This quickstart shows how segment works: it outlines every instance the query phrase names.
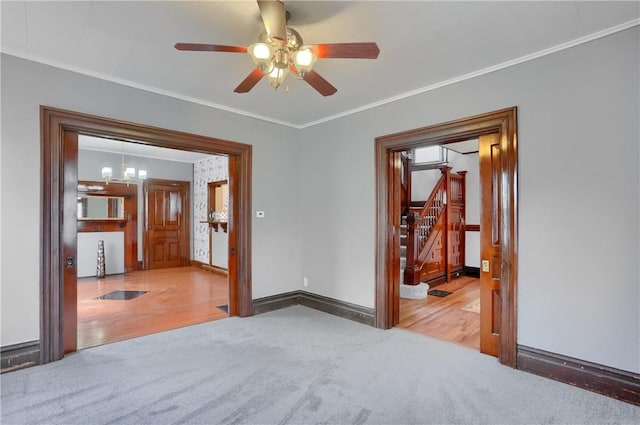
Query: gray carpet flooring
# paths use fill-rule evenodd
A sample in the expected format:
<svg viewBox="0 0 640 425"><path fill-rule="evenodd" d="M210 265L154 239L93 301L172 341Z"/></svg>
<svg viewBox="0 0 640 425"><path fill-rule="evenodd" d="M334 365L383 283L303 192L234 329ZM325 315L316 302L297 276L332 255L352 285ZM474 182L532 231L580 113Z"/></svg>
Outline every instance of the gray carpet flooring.
<svg viewBox="0 0 640 425"><path fill-rule="evenodd" d="M296 306L247 319L231 318L84 350L57 362L5 374L0 377L2 424L341 424L560 424L640 424L640 408L573 387L499 365L496 359L466 348L397 329L383 331L300 306Z"/></svg>

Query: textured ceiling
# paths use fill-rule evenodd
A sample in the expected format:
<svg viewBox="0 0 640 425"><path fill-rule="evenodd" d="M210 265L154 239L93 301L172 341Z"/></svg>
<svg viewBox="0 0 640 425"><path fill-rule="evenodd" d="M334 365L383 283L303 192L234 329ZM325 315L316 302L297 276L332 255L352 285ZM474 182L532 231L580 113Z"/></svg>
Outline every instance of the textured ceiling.
<svg viewBox="0 0 640 425"><path fill-rule="evenodd" d="M263 29L256 1L218 1L196 2L143 1L1 2L2 22L1 50L5 53L96 76L121 83L300 128L338 116L386 102L520 61L638 24L639 2L568 2L552 1L534 2L318 1L284 1L291 14L289 25L299 31L307 44L327 42L376 41L381 51L378 60L320 59L314 69L339 89L335 96L322 97L303 81L287 79L288 92L281 87L276 93L264 79L248 94L237 94L232 91L254 67L248 55L235 53L183 52L173 49L176 42L214 43L245 46L255 42Z"/></svg>

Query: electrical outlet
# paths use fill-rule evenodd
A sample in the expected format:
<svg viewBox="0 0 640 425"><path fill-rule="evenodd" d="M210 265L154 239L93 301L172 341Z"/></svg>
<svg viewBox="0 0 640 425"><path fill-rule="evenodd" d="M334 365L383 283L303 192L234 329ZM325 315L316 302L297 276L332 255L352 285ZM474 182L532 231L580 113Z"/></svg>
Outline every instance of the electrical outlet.
<svg viewBox="0 0 640 425"><path fill-rule="evenodd" d="M304 287L308 287L309 286L308 282L308 278L306 277L303 278L303 283Z"/></svg>

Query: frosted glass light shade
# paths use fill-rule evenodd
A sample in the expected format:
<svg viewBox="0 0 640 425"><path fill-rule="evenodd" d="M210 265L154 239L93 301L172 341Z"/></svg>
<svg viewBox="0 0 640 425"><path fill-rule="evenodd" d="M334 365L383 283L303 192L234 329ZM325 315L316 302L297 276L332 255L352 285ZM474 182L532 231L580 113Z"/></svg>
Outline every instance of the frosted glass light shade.
<svg viewBox="0 0 640 425"><path fill-rule="evenodd" d="M289 71L289 68L280 68L274 67L273 69L267 76L272 86L276 89L280 86Z"/></svg>
<svg viewBox="0 0 640 425"><path fill-rule="evenodd" d="M303 78L307 72L311 70L317 59L317 57L310 48L302 48L294 53L293 57L295 66L298 72Z"/></svg>
<svg viewBox="0 0 640 425"><path fill-rule="evenodd" d="M257 65L264 74L269 68L274 53L274 49L271 45L264 43L256 43L249 46L247 50L254 63Z"/></svg>

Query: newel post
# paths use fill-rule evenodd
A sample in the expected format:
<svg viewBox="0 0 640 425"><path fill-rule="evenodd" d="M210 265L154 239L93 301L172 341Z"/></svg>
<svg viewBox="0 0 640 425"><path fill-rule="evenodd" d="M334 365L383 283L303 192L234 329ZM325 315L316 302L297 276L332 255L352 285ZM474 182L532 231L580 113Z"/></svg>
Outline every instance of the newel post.
<svg viewBox="0 0 640 425"><path fill-rule="evenodd" d="M404 284L409 285L414 285L418 283L419 279L419 272L417 277L416 274L416 258L418 250L418 239L416 234L416 230L418 219L418 214L413 212L409 212L406 217L407 229L406 259L406 263L404 273Z"/></svg>

